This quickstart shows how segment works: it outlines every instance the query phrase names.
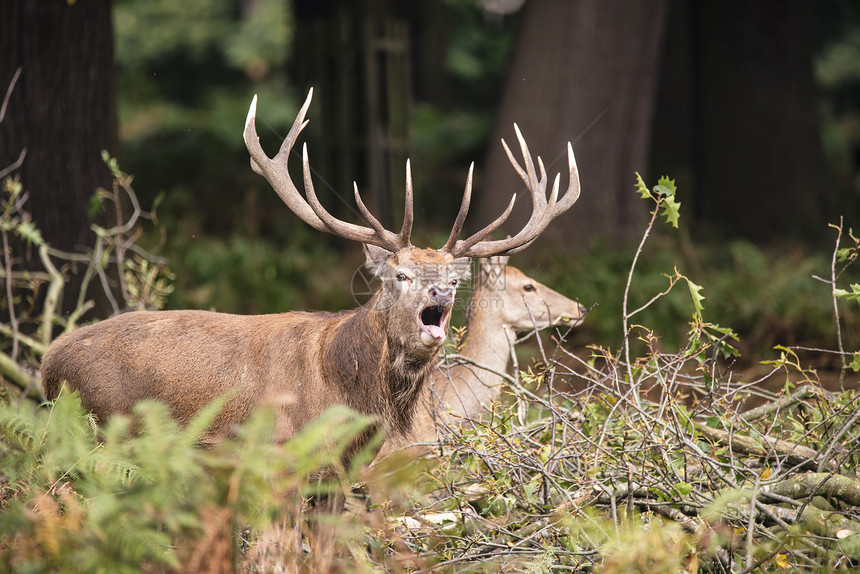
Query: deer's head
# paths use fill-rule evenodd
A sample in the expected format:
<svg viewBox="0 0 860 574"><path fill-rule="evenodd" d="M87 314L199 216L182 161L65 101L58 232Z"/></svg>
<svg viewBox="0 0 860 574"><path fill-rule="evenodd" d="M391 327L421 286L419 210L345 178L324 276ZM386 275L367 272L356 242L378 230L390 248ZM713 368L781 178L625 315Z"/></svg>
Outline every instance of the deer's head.
<svg viewBox="0 0 860 574"><path fill-rule="evenodd" d="M303 176L306 199L299 193L288 172L287 161L298 136L307 123L305 117L313 95L312 88L291 129L274 158L269 158L261 148L255 126L257 97L252 100L245 126L244 137L254 171L266 178L287 206L306 223L317 230L362 243L366 246L369 266L383 284L369 302L369 308L386 314L387 334L418 355L435 354L447 335L451 309L458 284L468 275L468 258L510 254L518 252L533 242L553 219L568 209L579 198L579 179L572 147L568 142L569 188L558 198L560 175L556 176L549 199L546 194L547 176L542 162L538 156L538 174L524 139L516 125L515 130L525 161L525 168L520 166L502 139L502 143L513 166L525 184L532 198L532 214L522 230L515 236L500 240L486 240L509 216L516 200L516 193L504 212L494 221L467 239L458 239L469 209L474 164L470 167L460 208L447 243L437 250L416 248L410 242L414 211L410 161L406 162L405 214L401 230L397 233L385 229L363 203L356 184L354 188L355 203L368 226L354 224L334 218L320 203L314 191L306 143L303 147Z"/></svg>
<svg viewBox="0 0 860 574"><path fill-rule="evenodd" d="M498 315L504 325L519 333L561 324L571 324L581 321L587 310L578 302L572 300L535 280L516 268L507 265L508 256L497 256L481 260L480 272L475 281L475 290L481 290L481 296L474 298L489 307L489 311Z"/></svg>
<svg viewBox="0 0 860 574"><path fill-rule="evenodd" d="M395 335L400 344L414 348L415 354L421 354L422 348L431 353L435 353L446 338L456 290L469 276L469 258L454 258L451 254L431 249L410 248L392 253L372 245L366 245L367 265L375 276L381 280L381 287L367 305L371 310L384 314L387 321L400 326Z"/></svg>

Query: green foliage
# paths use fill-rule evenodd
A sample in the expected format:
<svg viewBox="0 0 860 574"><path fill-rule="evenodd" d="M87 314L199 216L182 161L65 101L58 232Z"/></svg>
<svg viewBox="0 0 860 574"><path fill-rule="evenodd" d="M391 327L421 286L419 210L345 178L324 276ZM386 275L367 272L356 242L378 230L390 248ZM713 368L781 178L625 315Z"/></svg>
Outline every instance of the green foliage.
<svg viewBox="0 0 860 574"><path fill-rule="evenodd" d="M238 14L235 4L227 0L195 0L179 3L162 0L154 0L143 3L127 0L116 3L115 20L117 42L116 55L118 63L132 73L144 74L159 62L181 57L194 61L211 63L213 58L229 69L241 70L253 77L260 78L285 65L289 51L288 44L292 34L291 14L284 3L277 0L259 0Z"/></svg>
<svg viewBox="0 0 860 574"><path fill-rule="evenodd" d="M799 342L823 348L834 347L833 310L829 289L809 278L828 274L829 259L821 253L811 253L796 247L791 249L758 246L743 240L692 246L679 239L657 235L639 259L631 305L635 308L666 287L665 269L672 269L680 263L689 270L688 279L692 284L705 286L708 319L721 325L731 325L742 341L741 349L746 364L773 356L770 349L780 342ZM595 304L582 328L582 340L601 345L617 343L617 318L621 313L620 298L631 256L599 243L590 251L573 258L557 253L545 253L537 264L543 271L536 278L589 307ZM671 292L661 299L660 303L645 310L637 316L637 322L651 326L667 347L677 347L684 338L683 328L696 308L690 299L694 288L691 284L691 293ZM848 327L843 332L848 344L859 345L857 317L847 312L844 319ZM860 281L857 269L851 268L842 276L846 286Z"/></svg>
<svg viewBox="0 0 860 574"><path fill-rule="evenodd" d="M664 177L652 193L637 175L636 193L655 202L651 221L626 276L622 354L593 344L591 357L568 366L553 359L560 354L575 358L558 347L550 358L540 345L540 364L511 379L512 407L495 406L488 422L450 431L435 475L442 503L422 510L423 517L455 508L454 523L433 531L434 537L418 536L411 541L419 551L438 553L442 564L476 564L491 555L494 569L554 568L575 571L636 572L730 571L740 564L751 570L799 568L822 573L860 558L852 541L860 532L860 485L856 480L859 457L846 433L857 433L856 392L823 393L815 370L804 365L800 353L809 349L777 345L772 374L785 372L785 386L778 396L727 371L723 361L737 356L737 336L732 330L703 320L702 288L675 269L666 289L645 290L644 303L627 313L629 283L645 242L667 198L676 195L671 181ZM627 329L626 319L665 306L677 281L686 280L693 307L692 323L678 352L669 352L652 329L640 323ZM636 357L630 357L627 338L635 334L644 345ZM746 410L744 392L753 392L766 404ZM826 492L839 501L816 502L813 496L827 481ZM830 273L835 276L836 254L846 255L837 242ZM676 224L677 202L666 219ZM550 390L546 395L535 391L543 384ZM831 294L819 288L823 303ZM837 315L837 328L846 317Z"/></svg>
<svg viewBox="0 0 860 574"><path fill-rule="evenodd" d="M135 253L132 259L126 262L124 268L124 274L127 291L126 302L134 308L143 309L150 307L160 309L164 307L168 296L173 292L175 276L171 271L151 262L150 260Z"/></svg>
<svg viewBox="0 0 860 574"><path fill-rule="evenodd" d="M677 228L680 215L680 207L681 203L677 201L675 181L664 176L659 179L657 185L653 187L653 191L649 191L639 173L636 173L635 191L644 199L653 199L661 214L666 218L666 222Z"/></svg>
<svg viewBox="0 0 860 574"><path fill-rule="evenodd" d="M19 208L23 203L23 185L17 175L3 180L2 185L2 199L0 199L0 229L22 239L31 245L39 246L44 244L44 240L31 218L29 213L23 211Z"/></svg>
<svg viewBox="0 0 860 574"><path fill-rule="evenodd" d="M17 407L2 401L0 407L0 474L3 478L2 512L4 520L0 521L0 561L8 571L58 571L139 572L142 564L172 568L189 565L194 557L217 546L216 534L231 545L235 526L262 529L285 511L290 492L307 483L308 475L326 468L340 467L341 457L353 436L367 428L371 420L339 407L332 409L284 445L272 445L274 414L264 408L254 414L234 438L225 440L208 450L196 445L222 404L209 405L185 429L179 428L163 405L149 401L138 404L132 418L114 417L98 433L76 395L63 393L49 410L27 403Z"/></svg>
<svg viewBox="0 0 860 574"><path fill-rule="evenodd" d="M838 288L834 289L833 293L837 297L842 298L846 300L853 301L860 303L860 284L850 284L850 291L844 289Z"/></svg>
<svg viewBox="0 0 860 574"><path fill-rule="evenodd" d="M175 308L213 308L223 312L259 313L300 309L340 309L352 307L355 303L350 296L349 288L353 272L360 266L357 261L352 263L341 261L328 247L312 238L309 233L297 233L289 245L279 247L268 241L235 235L224 241L209 237L193 238L180 236L167 248L171 261L179 260L184 272L178 279L178 289L173 293L170 305Z"/></svg>
<svg viewBox="0 0 860 574"><path fill-rule="evenodd" d="M228 235L236 231L244 192L261 181L249 168L241 133L250 100L255 93L267 104L265 122L259 122L264 144L286 133L296 107L285 76L293 32L292 14L288 4L279 0L261 0L240 5L229 0L194 0L187 2L122 0L114 4L116 56L118 67L118 106L125 167L142 176L142 203L150 205L158 194L186 196L189 205L179 206L172 200L168 211L181 208L183 214L192 211L205 222L208 232ZM166 218L169 235L178 235L186 221Z"/></svg>
<svg viewBox="0 0 860 574"><path fill-rule="evenodd" d="M725 367L738 353L739 338L732 329L705 320L703 285L708 285L707 315L713 316L723 303L709 281L689 278L678 270L679 259L692 268L690 255L659 236L659 249L642 250L631 295L636 321L625 335L638 341L629 359L608 346L592 345L588 359L543 342L534 361L511 379L506 402L493 405L487 418L461 428L441 428L441 456L417 462L396 455L365 471L357 468L371 459L370 451L360 452L349 469L342 466L345 449L373 421L342 408L332 409L285 444L273 444L274 412L260 408L234 436L205 449L198 446L223 403L211 404L182 429L159 403L141 402L130 417L114 417L98 428L75 395L63 394L50 409L0 400L0 563L9 571L76 571L205 570L218 557L250 571L385 571L428 568L544 572L559 570L621 572L721 571L760 560L762 568L802 567L823 572L845 561L860 559L853 541L860 531L860 488L855 479L860 458L855 448L858 399L853 392L826 394L798 348L779 344L767 366L786 378L780 394L757 388ZM268 304L282 296L301 297L304 290L324 298L307 269L324 263L336 269L345 267L318 245L282 253L258 249L247 239L232 239L227 250L199 240L185 247L210 282L225 271L252 276L242 287ZM346 514L330 518L307 513L302 496L346 492L362 480ZM125 284L133 296L153 289L167 294L146 260L131 259ZM765 253L740 243L728 246L749 269L775 280L772 263ZM650 192L639 177L636 192L655 203L651 227L676 190L666 177ZM794 487L801 481L828 482L829 509ZM837 243L830 271L851 286L847 266L835 271L836 260L849 264L857 257ZM647 321L666 316L667 308L679 318L666 320L680 344L669 352L669 339ZM616 272L596 266L588 273L633 277L630 259L618 258ZM804 267L805 280L825 302L840 294L811 282ZM754 410L742 410L749 392L765 403ZM847 353L846 367L858 369L860 353ZM600 312L611 304L612 290L602 291ZM221 300L226 305L239 303L235 293ZM616 277L618 298L628 292Z"/></svg>

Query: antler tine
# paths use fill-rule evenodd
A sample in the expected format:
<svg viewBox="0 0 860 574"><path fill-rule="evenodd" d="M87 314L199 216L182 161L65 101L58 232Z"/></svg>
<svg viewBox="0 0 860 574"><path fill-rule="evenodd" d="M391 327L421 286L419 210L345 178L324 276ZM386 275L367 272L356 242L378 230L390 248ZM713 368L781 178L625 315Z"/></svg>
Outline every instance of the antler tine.
<svg viewBox="0 0 860 574"><path fill-rule="evenodd" d="M453 250L454 256L485 257L510 254L519 252L533 242L546 228L553 219L571 207L579 197L580 187L578 172L571 144L568 142L568 168L570 180L569 186L559 201L558 195L560 186L560 174L556 175L548 200L546 194L547 174L542 159L537 158L537 171L525 140L516 124L513 124L523 156L525 169L519 164L503 139L502 144L511 164L526 186L532 199L532 210L531 215L522 230L514 236L501 240L481 240L497 227L495 222L466 240L457 242ZM510 204L507 211L513 208Z"/></svg>
<svg viewBox="0 0 860 574"><path fill-rule="evenodd" d="M298 191L289 176L286 166L286 160L299 134L306 125L305 116L312 98L313 89L311 89L275 159L270 159L261 147L255 124L257 101L257 94L253 97L246 120L244 131L244 139L251 158L251 166L253 170L267 180L282 200L299 218L312 227L320 231L330 232L327 226L317 216Z"/></svg>
<svg viewBox="0 0 860 574"><path fill-rule="evenodd" d="M453 253L456 258L462 255L473 256L466 253L472 246L478 243L485 237L491 234L505 222L511 213L518 194L514 193L505 211L495 220L476 233L471 236L467 239L462 241L458 241Z"/></svg>
<svg viewBox="0 0 860 574"><path fill-rule="evenodd" d="M327 227L330 233L352 240L367 242L375 235L375 232L363 227L341 221L330 214L321 204L316 195L312 180L307 151L307 144L305 143L302 148L302 160L304 183L307 201L314 212Z"/></svg>
<svg viewBox="0 0 860 574"><path fill-rule="evenodd" d="M327 226L332 234L343 238L377 246L393 252L407 246L401 242L399 236L385 229L363 204L364 212L371 217L369 221L373 229L357 225L340 220L331 215L320 203L314 189L307 153L307 144L303 144L303 171L305 188L308 202L315 213Z"/></svg>
<svg viewBox="0 0 860 574"><path fill-rule="evenodd" d="M540 170L540 178L537 176L531 154L526 142L517 124L514 122L514 129L526 166L526 171L528 178L526 185L532 197L533 205L533 213L546 204L545 190L546 188L546 172L542 161L538 155L537 159Z"/></svg>
<svg viewBox="0 0 860 574"><path fill-rule="evenodd" d="M398 237L404 246L409 245L411 232L414 220L414 210L413 189L411 169L410 159L406 159L406 183L404 203L404 215L402 227Z"/></svg>
<svg viewBox="0 0 860 574"><path fill-rule="evenodd" d="M567 142L567 147L569 178L569 185L562 198L557 204L555 208L555 215L559 215L571 207L579 198L581 190L578 169L571 143Z"/></svg>
<svg viewBox="0 0 860 574"><path fill-rule="evenodd" d="M450 253L457 243L457 239L462 230L466 218L469 210L471 197L473 179L474 161L470 166L462 199L458 214L452 227L451 233L446 243L441 249L441 251Z"/></svg>
<svg viewBox="0 0 860 574"><path fill-rule="evenodd" d="M318 200L313 187L306 145L303 146L303 173L307 200L300 194L290 177L287 165L290 154L297 138L308 122L305 118L312 99L312 87L290 130L274 158L269 158L261 147L255 125L257 101L257 95L252 100L244 128L244 139L251 158L251 166L254 171L264 177L272 186L284 203L302 220L315 229L348 239L371 244L393 252L409 245L407 236L405 241L398 235L384 229L370 213L361 201L356 189L357 203L362 214L371 225L372 229L340 220L328 213ZM408 197L407 201L410 206L412 202Z"/></svg>
<svg viewBox="0 0 860 574"><path fill-rule="evenodd" d="M310 121L305 118L311 103L313 94L313 88L311 87L294 123L280 147L275 159L281 158L285 163L299 134ZM256 94L255 99L256 102Z"/></svg>
<svg viewBox="0 0 860 574"><path fill-rule="evenodd" d="M387 231L373 214L368 209L361 198L359 190L356 182L354 182L354 195L357 207L362 216L380 236L384 236Z"/></svg>

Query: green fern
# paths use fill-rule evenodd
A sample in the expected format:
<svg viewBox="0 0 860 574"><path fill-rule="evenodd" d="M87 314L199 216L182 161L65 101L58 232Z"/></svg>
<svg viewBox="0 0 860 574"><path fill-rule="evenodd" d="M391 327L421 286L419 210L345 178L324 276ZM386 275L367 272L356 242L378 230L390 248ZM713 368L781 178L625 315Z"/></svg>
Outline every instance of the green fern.
<svg viewBox="0 0 860 574"><path fill-rule="evenodd" d="M83 408L76 394L63 392L50 409L0 402L0 476L6 477L1 501L4 520L0 521L0 569L15 571L61 571L138 572L142 563L177 568L206 533L213 513L230 517L229 524L263 528L282 512L284 495L301 489L310 476L324 469L340 468L341 458L358 433L364 432L374 420L343 408L331 409L292 440L280 445L272 443L275 418L272 409L256 410L234 438L227 438L207 450L198 445L225 402L218 400L201 411L185 428L180 427L163 404L147 401L137 404L131 416L112 416L95 434L91 417Z"/></svg>

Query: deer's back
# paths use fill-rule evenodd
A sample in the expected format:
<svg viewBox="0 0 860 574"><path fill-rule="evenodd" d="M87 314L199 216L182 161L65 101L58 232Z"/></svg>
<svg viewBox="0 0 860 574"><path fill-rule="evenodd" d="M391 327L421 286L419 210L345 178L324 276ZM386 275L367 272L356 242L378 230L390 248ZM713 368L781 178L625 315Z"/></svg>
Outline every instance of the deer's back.
<svg viewBox="0 0 860 574"><path fill-rule="evenodd" d="M226 392L229 398L213 432L226 431L243 421L254 406L263 403L274 403L286 410L296 410L299 404L305 416L321 413L325 405L316 405L308 391L320 375L314 367L313 353L318 353L326 329L319 329L319 321L337 321L337 314L298 312L268 315L244 316L202 311L130 312L62 335L50 347L42 361L43 382L49 399L55 399L63 381L80 393L83 404L102 420L112 414L130 412L133 405L144 399L160 400L169 406L174 417L182 423L186 422L204 406ZM293 429L281 429L289 436ZM299 372L305 380L296 380Z"/></svg>

